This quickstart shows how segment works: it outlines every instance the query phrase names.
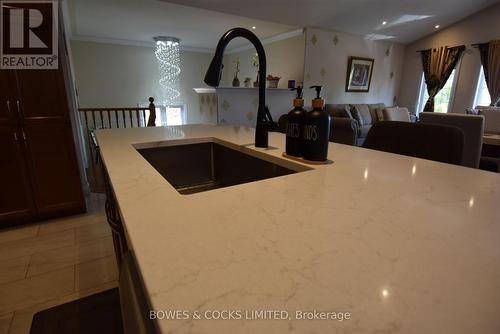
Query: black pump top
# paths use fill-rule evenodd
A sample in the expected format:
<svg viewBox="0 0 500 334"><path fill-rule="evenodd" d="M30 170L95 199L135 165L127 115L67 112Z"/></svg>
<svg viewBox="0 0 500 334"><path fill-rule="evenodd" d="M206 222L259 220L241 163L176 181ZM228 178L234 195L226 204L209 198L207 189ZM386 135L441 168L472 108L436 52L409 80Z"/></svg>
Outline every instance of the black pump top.
<svg viewBox="0 0 500 334"><path fill-rule="evenodd" d="M310 86L310 88L314 88L316 91L316 95L317 93L316 99L321 99L321 95L320 97L322 86L316 85L312 86Z"/></svg>
<svg viewBox="0 0 500 334"><path fill-rule="evenodd" d="M303 94L302 91L304 89L300 86L298 86L295 88L290 89L297 92L296 99L302 99Z"/></svg>

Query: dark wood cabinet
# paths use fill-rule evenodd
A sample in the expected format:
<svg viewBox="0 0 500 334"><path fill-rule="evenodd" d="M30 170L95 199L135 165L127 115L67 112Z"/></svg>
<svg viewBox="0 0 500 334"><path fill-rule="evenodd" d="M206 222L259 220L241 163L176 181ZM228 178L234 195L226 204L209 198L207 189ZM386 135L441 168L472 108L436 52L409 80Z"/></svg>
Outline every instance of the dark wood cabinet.
<svg viewBox="0 0 500 334"><path fill-rule="evenodd" d="M83 198L80 179L78 172L78 167L74 148L71 128L65 124L56 124L48 124L26 125L24 127L26 144L26 155L30 172L30 176L32 183L33 195L37 208L39 215L48 215L53 213L70 212L82 208Z"/></svg>
<svg viewBox="0 0 500 334"><path fill-rule="evenodd" d="M0 194L0 228L24 221L30 221L86 211L70 119L70 112L61 63L58 70L0 70L0 153L2 157L0 164L0 183L2 188Z"/></svg>
<svg viewBox="0 0 500 334"><path fill-rule="evenodd" d="M2 158L0 161L0 182L1 186L0 197L0 221L24 220L35 215L35 208L32 196L32 192L27 165L25 159L22 135L18 127L14 126L10 126L0 125L0 150L2 153Z"/></svg>
<svg viewBox="0 0 500 334"><path fill-rule="evenodd" d="M63 77L59 70L21 70L16 72L18 93L19 97L15 106L16 110L22 118L24 123L42 123L69 122L68 106Z"/></svg>
<svg viewBox="0 0 500 334"><path fill-rule="evenodd" d="M15 107L16 101L18 101L16 80L15 71L13 70L0 70L0 124L13 124L17 121L17 116L15 111Z"/></svg>

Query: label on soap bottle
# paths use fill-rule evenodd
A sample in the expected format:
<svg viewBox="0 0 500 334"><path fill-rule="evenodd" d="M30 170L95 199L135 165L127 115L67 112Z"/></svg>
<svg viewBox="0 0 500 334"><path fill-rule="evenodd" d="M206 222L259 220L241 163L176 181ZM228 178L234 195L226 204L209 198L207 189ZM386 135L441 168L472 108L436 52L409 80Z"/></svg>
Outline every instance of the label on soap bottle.
<svg viewBox="0 0 500 334"><path fill-rule="evenodd" d="M287 137L296 138L300 138L301 135L300 130L300 126L302 126L298 123L289 123L287 127Z"/></svg>
<svg viewBox="0 0 500 334"><path fill-rule="evenodd" d="M316 141L318 138L318 127L315 125L305 125L304 128L304 138L305 140Z"/></svg>

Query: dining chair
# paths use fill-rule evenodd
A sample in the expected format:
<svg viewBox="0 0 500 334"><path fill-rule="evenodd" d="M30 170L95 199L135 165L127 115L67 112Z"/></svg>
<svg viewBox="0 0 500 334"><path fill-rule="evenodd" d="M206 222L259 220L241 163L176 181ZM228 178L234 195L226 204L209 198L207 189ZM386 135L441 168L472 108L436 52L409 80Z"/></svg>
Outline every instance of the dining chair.
<svg viewBox="0 0 500 334"><path fill-rule="evenodd" d="M461 129L464 134L464 142L462 164L464 166L474 168L478 168L480 163L481 153L483 141L484 127L484 116L480 115L475 115L451 113L422 112L420 115L420 121L423 123L428 123L455 126Z"/></svg>
<svg viewBox="0 0 500 334"><path fill-rule="evenodd" d="M464 139L463 131L457 127L444 125L421 123L414 123L395 121L379 121L374 124L370 130L363 146L365 148L409 156L453 164L461 164Z"/></svg>

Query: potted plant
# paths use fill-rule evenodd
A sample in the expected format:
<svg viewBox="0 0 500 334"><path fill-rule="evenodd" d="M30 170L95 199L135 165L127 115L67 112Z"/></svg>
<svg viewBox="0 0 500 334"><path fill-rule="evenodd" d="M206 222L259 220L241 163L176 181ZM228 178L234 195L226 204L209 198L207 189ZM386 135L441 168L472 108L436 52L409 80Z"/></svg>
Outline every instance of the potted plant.
<svg viewBox="0 0 500 334"><path fill-rule="evenodd" d="M278 87L278 83L280 79L280 77L269 75L267 77L268 84L268 88L276 88Z"/></svg>
<svg viewBox="0 0 500 334"><path fill-rule="evenodd" d="M258 87L259 85L259 58L257 53L254 54L252 61L252 65L255 69L256 68L257 75L256 79L253 84L254 87Z"/></svg>
<svg viewBox="0 0 500 334"><path fill-rule="evenodd" d="M234 87L238 87L240 86L240 82L238 78L238 74L240 70L239 71L240 59L238 56L234 62L236 66L235 67L235 71L234 78L232 82L232 86Z"/></svg>
<svg viewBox="0 0 500 334"><path fill-rule="evenodd" d="M247 88L249 88L251 84L251 79L250 77L246 77L244 81L244 86Z"/></svg>

